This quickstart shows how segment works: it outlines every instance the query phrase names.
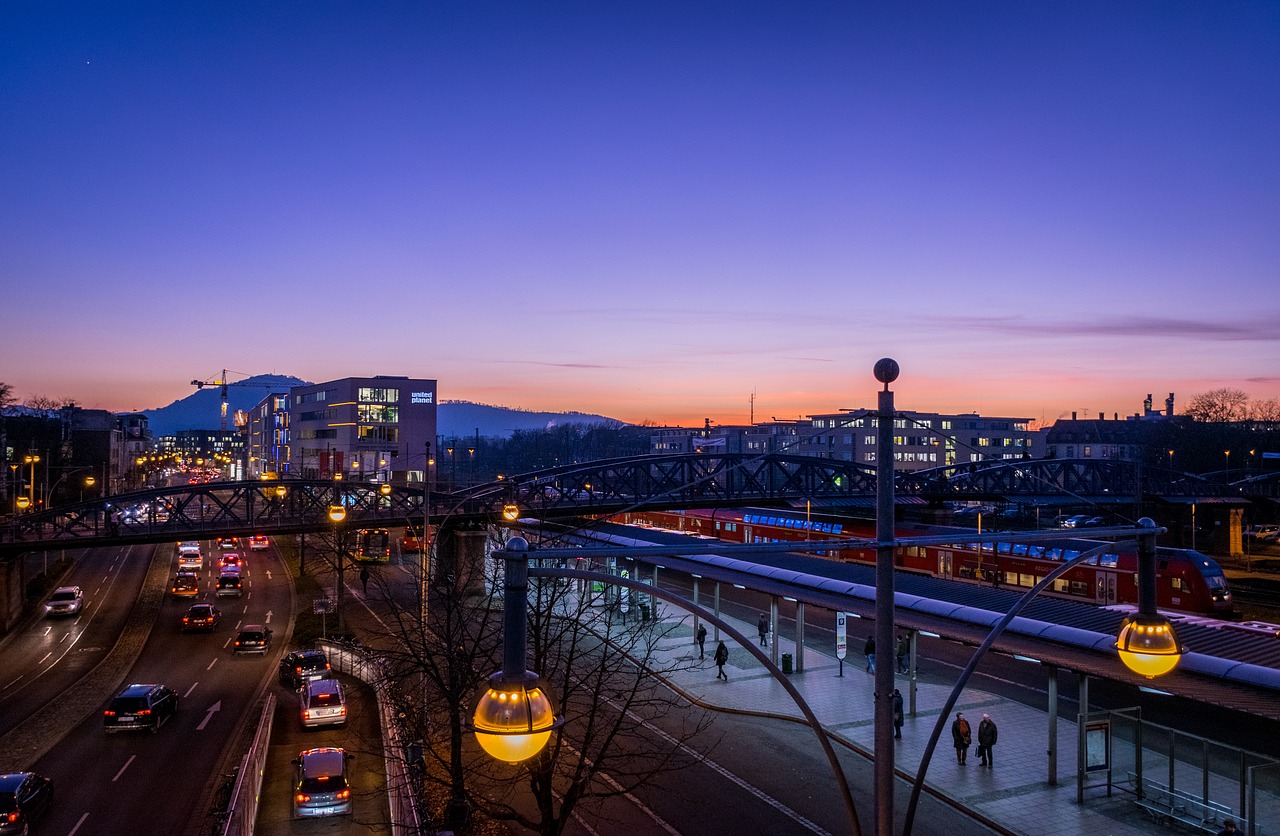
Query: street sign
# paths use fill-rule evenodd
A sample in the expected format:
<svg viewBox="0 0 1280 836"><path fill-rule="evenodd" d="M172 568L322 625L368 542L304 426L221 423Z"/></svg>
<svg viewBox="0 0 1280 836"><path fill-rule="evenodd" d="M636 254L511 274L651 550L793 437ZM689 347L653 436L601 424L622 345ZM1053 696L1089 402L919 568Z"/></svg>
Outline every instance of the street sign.
<svg viewBox="0 0 1280 836"><path fill-rule="evenodd" d="M320 599L314 599L313 606L313 612L316 614L326 614L332 612L332 604L329 598L322 598Z"/></svg>
<svg viewBox="0 0 1280 836"><path fill-rule="evenodd" d="M838 659L842 661L846 658L847 652L846 613L842 612L836 612L836 654Z"/></svg>

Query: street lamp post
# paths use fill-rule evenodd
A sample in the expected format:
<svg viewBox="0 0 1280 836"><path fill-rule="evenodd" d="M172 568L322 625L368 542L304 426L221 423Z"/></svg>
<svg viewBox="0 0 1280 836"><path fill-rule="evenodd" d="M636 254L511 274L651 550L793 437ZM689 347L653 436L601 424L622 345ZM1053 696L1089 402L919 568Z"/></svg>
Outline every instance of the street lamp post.
<svg viewBox="0 0 1280 836"><path fill-rule="evenodd" d="M1231 451L1229 449L1224 451L1225 463L1225 471L1226 473L1225 478L1230 482L1230 463L1229 465Z"/></svg>
<svg viewBox="0 0 1280 836"><path fill-rule="evenodd" d="M894 396L888 385L899 377L900 369L895 360L884 358L875 363L874 376L884 386L879 395L877 419L876 606L875 636L878 661L875 672L874 713L874 816L877 836L893 836L894 820L893 806L894 790L894 739L893 735L894 637L894 464L893 435L895 416Z"/></svg>
<svg viewBox="0 0 1280 836"><path fill-rule="evenodd" d="M504 670L489 676L489 688L477 703L470 727L481 746L495 758L514 764L533 756L545 746L552 732L564 724L564 718L555 716L549 699L541 687L537 673L526 670L527 620L527 589L529 576L600 582L642 591L691 611L695 616L711 622L759 660L790 695L816 735L837 780L852 836L862 835L849 785L825 730L794 685L758 646L714 613L646 582L593 571L550 567L529 568L529 544L522 537L513 537L500 555L505 561L503 614ZM504 517L518 517L518 507L508 512L504 507Z"/></svg>
<svg viewBox="0 0 1280 836"><path fill-rule="evenodd" d="M35 465L40 462L41 458L39 455L32 454L24 456L23 462L30 466L30 478L28 484L28 497L30 506L35 506Z"/></svg>

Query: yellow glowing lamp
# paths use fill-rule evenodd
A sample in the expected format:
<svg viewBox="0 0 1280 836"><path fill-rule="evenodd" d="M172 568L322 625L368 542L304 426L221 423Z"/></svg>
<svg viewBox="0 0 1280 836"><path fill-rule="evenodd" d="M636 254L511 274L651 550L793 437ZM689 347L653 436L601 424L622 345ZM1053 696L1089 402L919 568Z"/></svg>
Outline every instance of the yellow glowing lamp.
<svg viewBox="0 0 1280 836"><path fill-rule="evenodd" d="M87 476L84 481L84 484L88 487L92 487L96 482L95 476Z"/></svg>
<svg viewBox="0 0 1280 836"><path fill-rule="evenodd" d="M489 678L489 688L477 703L473 718L472 728L482 748L495 759L514 764L534 756L546 745L552 732L563 723L555 716L550 700L541 688L536 674L527 671L518 681L513 681L500 671Z"/></svg>
<svg viewBox="0 0 1280 836"><path fill-rule="evenodd" d="M1128 617L1123 621L1117 637L1116 646L1122 660L1129 669L1148 678L1169 673L1178 663L1183 651L1179 645L1171 624L1163 616L1138 614Z"/></svg>
<svg viewBox="0 0 1280 836"><path fill-rule="evenodd" d="M503 506L503 511L502 513L503 519L510 522L515 521L519 518L519 509L517 505L513 503L508 503Z"/></svg>
<svg viewBox="0 0 1280 836"><path fill-rule="evenodd" d="M136 459L135 463L140 467L144 465L147 461L146 457L141 456Z"/></svg>
<svg viewBox="0 0 1280 836"><path fill-rule="evenodd" d="M382 483L379 488L379 492L384 496L390 495L392 491L392 486L388 483Z"/></svg>
<svg viewBox="0 0 1280 836"><path fill-rule="evenodd" d="M340 523L346 518L346 510L344 506L340 505L331 505L329 509L328 515L331 521L335 523Z"/></svg>
<svg viewBox="0 0 1280 836"><path fill-rule="evenodd" d="M287 495L287 488L283 485L275 487L275 494L277 498L282 499Z"/></svg>
<svg viewBox="0 0 1280 836"><path fill-rule="evenodd" d="M23 510L27 509L32 504L28 496L18 496L16 499L16 505L18 509Z"/></svg>

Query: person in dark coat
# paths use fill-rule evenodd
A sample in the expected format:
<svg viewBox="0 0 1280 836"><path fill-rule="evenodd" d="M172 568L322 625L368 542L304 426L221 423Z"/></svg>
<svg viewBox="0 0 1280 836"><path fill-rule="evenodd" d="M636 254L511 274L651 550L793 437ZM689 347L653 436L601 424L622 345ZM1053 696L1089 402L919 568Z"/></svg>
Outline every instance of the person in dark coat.
<svg viewBox="0 0 1280 836"><path fill-rule="evenodd" d="M1239 832L1234 820L1230 819L1224 820L1222 829L1218 832L1217 836L1237 836Z"/></svg>
<svg viewBox="0 0 1280 836"><path fill-rule="evenodd" d="M728 650L723 641L719 641L713 657L713 660L718 668L717 678L720 679L728 680L727 674L724 671L723 666L728 662Z"/></svg>
<svg viewBox="0 0 1280 836"><path fill-rule="evenodd" d="M954 746L956 750L958 764L965 765L967 758L967 751L971 743L971 729L970 725L961 712L957 712L951 728Z"/></svg>
<svg viewBox="0 0 1280 836"><path fill-rule="evenodd" d="M894 733L894 739L901 739L901 729L904 722L904 704L903 697L899 689L893 689L892 706Z"/></svg>
<svg viewBox="0 0 1280 836"><path fill-rule="evenodd" d="M897 639L896 654L896 665L898 673L909 673L909 661L911 640L909 634L903 634Z"/></svg>
<svg viewBox="0 0 1280 836"><path fill-rule="evenodd" d="M699 656L700 660L705 659L705 647L704 647L707 631L704 624L699 624L695 639L699 649Z"/></svg>
<svg viewBox="0 0 1280 836"><path fill-rule="evenodd" d="M762 612L759 617L758 622L758 630L761 646L768 646L769 622L768 617Z"/></svg>
<svg viewBox="0 0 1280 836"><path fill-rule="evenodd" d="M875 672L876 658L876 644L873 636L869 635L864 646L864 654L866 658L866 671L871 672Z"/></svg>
<svg viewBox="0 0 1280 836"><path fill-rule="evenodd" d="M978 728L977 736L978 744L978 754L981 760L981 765L989 768L993 767L993 746L997 743L998 730L995 723L991 720L989 714L984 714Z"/></svg>

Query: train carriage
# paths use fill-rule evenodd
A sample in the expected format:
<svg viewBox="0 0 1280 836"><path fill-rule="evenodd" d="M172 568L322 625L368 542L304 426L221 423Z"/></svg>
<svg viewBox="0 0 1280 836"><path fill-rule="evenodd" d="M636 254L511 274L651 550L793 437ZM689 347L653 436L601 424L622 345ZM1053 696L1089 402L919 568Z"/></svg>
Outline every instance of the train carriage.
<svg viewBox="0 0 1280 836"><path fill-rule="evenodd" d="M1002 542L972 543L973 531L963 528L909 524L896 525L896 537L929 536L955 533L956 541L947 545L901 545L895 552L896 569L960 581L1016 588L1031 588L1059 564L1105 543L1070 536L1035 544ZM731 543L756 543L874 538L874 522L831 518L773 509L697 509L680 511L637 511L621 515L620 522L663 528L712 537ZM1233 615L1232 597L1223 572L1214 559L1194 550L1159 547L1157 553L1157 607L1228 618ZM1137 559L1135 545L1123 543L1064 574L1044 594L1101 605L1137 604ZM871 548L834 550L816 553L829 559L874 564L877 550Z"/></svg>

